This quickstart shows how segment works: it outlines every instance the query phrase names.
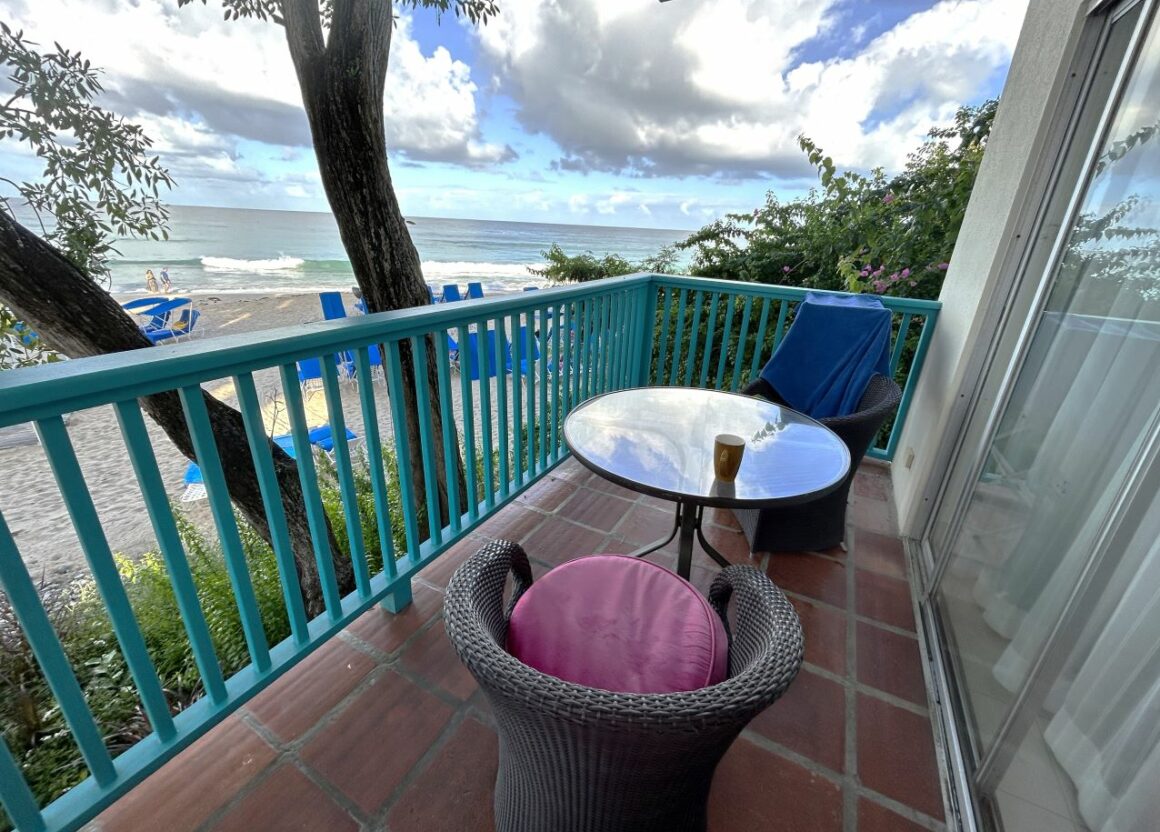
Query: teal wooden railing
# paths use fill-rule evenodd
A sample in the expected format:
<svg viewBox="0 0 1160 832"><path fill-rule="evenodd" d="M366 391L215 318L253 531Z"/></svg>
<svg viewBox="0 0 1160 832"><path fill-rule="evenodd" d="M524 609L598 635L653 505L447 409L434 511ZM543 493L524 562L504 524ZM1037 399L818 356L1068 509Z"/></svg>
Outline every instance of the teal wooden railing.
<svg viewBox="0 0 1160 832"><path fill-rule="evenodd" d="M110 753L0 507L0 584L91 776L45 807L36 800L7 744L0 743L0 804L20 830L75 830L376 603L396 612L410 603L410 580L418 571L564 459L563 420L574 406L592 395L644 383L689 384L735 390L752 376L780 338L804 292L782 287L642 274L512 296L393 312L74 361L0 374L0 427L33 422L152 732L114 758ZM167 572L205 695L176 715L172 714L62 417L71 412L111 405ZM138 399L165 391L176 391L182 403L245 639L248 664L230 675L222 671ZM273 644L265 631L202 390L222 378L232 381L263 498L290 636ZM289 421L326 612L310 619L305 611L254 374L264 370L278 373ZM320 485L296 363L320 358L322 392L335 441L332 467L341 499L355 589L341 597L334 570ZM413 482L406 436L401 355L406 347L416 356L418 378L428 375L426 351L417 347L433 337L442 416L439 426L418 420L426 492L419 494ZM938 304L886 298L899 321L893 358L905 381L904 408L879 456L890 458L937 314ZM348 368L356 383L365 446L379 547L370 552L359 516L352 450L347 442L340 373ZM440 459L450 478L448 523L440 523L435 477ZM429 389L419 384L412 392L420 412L430 412ZM380 412L374 391L386 381L388 412ZM384 469L384 450L396 456L393 476ZM392 512L388 479L401 496Z"/></svg>

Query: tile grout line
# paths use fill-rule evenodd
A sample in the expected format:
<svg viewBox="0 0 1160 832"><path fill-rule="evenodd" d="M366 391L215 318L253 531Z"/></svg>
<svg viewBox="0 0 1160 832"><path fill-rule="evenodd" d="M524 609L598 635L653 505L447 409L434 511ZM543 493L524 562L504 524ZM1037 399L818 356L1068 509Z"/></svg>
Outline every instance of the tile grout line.
<svg viewBox="0 0 1160 832"><path fill-rule="evenodd" d="M470 698L460 703L460 707L454 711L439 734L402 778L391 793L370 816L374 828L386 828L387 818L391 811L406 794L413 784L425 774L435 760L450 743L466 719L471 719Z"/></svg>
<svg viewBox="0 0 1160 832"><path fill-rule="evenodd" d="M856 569L853 565L854 552L857 542L855 529L847 524L845 537L849 540L847 556L851 563L846 570L846 632L845 647L846 651L845 682L845 768L842 784L843 832L857 832L858 808L857 788L859 784L857 760L857 657L856 634L857 629L856 612Z"/></svg>

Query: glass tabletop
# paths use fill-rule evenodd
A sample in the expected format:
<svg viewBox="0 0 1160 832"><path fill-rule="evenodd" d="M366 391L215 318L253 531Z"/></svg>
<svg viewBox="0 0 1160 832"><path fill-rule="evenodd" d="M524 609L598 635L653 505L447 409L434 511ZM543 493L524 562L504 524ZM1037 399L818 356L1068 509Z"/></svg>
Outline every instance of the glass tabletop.
<svg viewBox="0 0 1160 832"><path fill-rule="evenodd" d="M807 502L836 488L849 471L850 457L847 447L834 432L803 414L760 398L708 390L676 387L652 387L615 391L583 402L565 419L564 439L576 458L599 475L638 491L670 499L727 507L759 507ZM716 480L713 463L714 437L725 432L741 436L746 442L741 466L733 484Z"/></svg>

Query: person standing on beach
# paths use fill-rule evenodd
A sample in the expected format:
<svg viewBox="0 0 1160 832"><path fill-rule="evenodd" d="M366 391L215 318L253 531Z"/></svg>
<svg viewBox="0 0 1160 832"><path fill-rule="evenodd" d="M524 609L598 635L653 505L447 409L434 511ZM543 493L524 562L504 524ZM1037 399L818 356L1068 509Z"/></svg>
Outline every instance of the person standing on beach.
<svg viewBox="0 0 1160 832"><path fill-rule="evenodd" d="M147 291L151 293L158 293L158 284L153 272L151 269L147 269L145 276Z"/></svg>
<svg viewBox="0 0 1160 832"><path fill-rule="evenodd" d="M168 272L167 266L163 266L160 271L160 276L162 289L165 293L169 293L173 291L172 284Z"/></svg>

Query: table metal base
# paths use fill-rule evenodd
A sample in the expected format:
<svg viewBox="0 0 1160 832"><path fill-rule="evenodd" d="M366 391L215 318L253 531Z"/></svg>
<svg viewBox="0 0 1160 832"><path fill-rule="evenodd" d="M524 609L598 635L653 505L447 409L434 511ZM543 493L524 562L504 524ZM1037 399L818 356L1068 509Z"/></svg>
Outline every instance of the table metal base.
<svg viewBox="0 0 1160 832"><path fill-rule="evenodd" d="M732 564L706 540L702 530L702 522L705 506L685 501L677 501L675 524L667 538L645 546L631 553L635 557L641 557L651 553L665 546L679 534L677 573L685 579L690 579L694 535L704 551L723 568Z"/></svg>

